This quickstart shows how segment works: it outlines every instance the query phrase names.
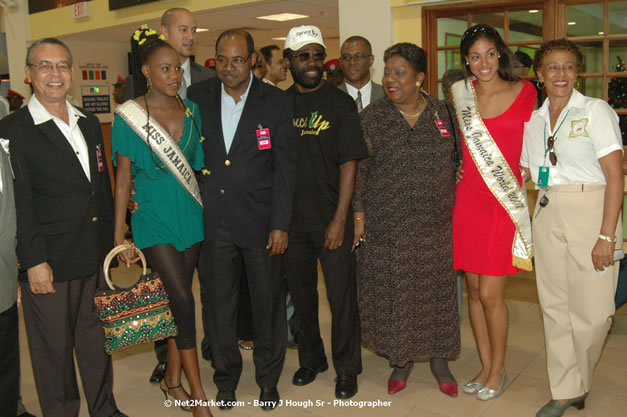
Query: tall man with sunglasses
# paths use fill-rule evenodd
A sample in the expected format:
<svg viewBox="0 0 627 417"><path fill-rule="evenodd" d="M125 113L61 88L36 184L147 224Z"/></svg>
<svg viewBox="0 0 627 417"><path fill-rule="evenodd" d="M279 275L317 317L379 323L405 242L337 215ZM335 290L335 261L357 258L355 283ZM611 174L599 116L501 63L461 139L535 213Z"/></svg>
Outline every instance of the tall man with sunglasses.
<svg viewBox="0 0 627 417"><path fill-rule="evenodd" d="M252 75L251 68L256 63L253 40L248 32L236 29L223 32L216 41L216 78L200 82L190 87L187 97L198 103L202 118L203 146L205 167L198 181L204 207L205 240L202 248L199 265L203 305L209 316L207 320L214 369L214 381L218 388L217 400L221 409L231 409L242 369L242 360L237 342L237 310L242 269L245 270L250 290L253 317L255 378L261 390L259 406L268 411L278 405L279 395L276 387L283 365L287 337L285 307L280 271L281 257L287 247L295 178L296 140L292 126L293 100L286 92L259 81Z"/></svg>
<svg viewBox="0 0 627 417"><path fill-rule="evenodd" d="M286 255L288 284L300 325L297 335L300 367L293 377L293 384L301 386L313 382L318 373L326 371L328 366L320 333L318 316L317 261L321 263L327 289L327 295L332 315L332 359L337 374L335 394L338 399L352 398L357 392L357 375L361 372L360 329L356 294L355 261L351 248L353 240L353 216L351 206L358 160L367 158L368 152L361 130L357 108L351 97L322 80L326 52L320 30L314 26L299 26L291 29L286 39L285 46L294 83L287 92L294 97L294 115L293 124L297 137L297 163L294 208L290 232L290 245Z"/></svg>

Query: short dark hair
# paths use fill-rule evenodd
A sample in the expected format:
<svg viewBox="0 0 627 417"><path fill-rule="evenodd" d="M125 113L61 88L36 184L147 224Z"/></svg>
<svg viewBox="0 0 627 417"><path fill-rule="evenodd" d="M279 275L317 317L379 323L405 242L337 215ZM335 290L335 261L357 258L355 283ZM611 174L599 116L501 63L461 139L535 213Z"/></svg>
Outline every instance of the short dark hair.
<svg viewBox="0 0 627 417"><path fill-rule="evenodd" d="M354 35L347 38L342 44L342 48L345 44L355 42L363 42L367 47L369 56L370 55L372 55L372 48L371 44L367 38L358 35Z"/></svg>
<svg viewBox="0 0 627 417"><path fill-rule="evenodd" d="M526 53L522 51L518 50L513 53L514 58L518 60L522 66L527 68L531 68L532 64L532 60L530 56Z"/></svg>
<svg viewBox="0 0 627 417"><path fill-rule="evenodd" d="M242 29L230 29L221 33L218 37L216 41L215 49L217 55L218 47L223 38L228 37L239 37L243 38L246 42L248 54L250 55L255 52L254 41L250 33Z"/></svg>
<svg viewBox="0 0 627 417"><path fill-rule="evenodd" d="M73 59L72 54L69 48L65 43L60 40L56 38L48 37L50 38L43 38L36 41L27 48L26 59L26 65L28 66L32 65L32 60L34 53L34 49L39 46L43 44L48 44L57 45L62 47L67 51L70 66L74 65L73 64Z"/></svg>
<svg viewBox="0 0 627 417"><path fill-rule="evenodd" d="M535 54L533 64L533 68L536 73L541 69L544 57L554 51L566 51L571 53L575 56L577 63L577 72L581 71L583 66L583 56L576 44L564 38L545 42Z"/></svg>
<svg viewBox="0 0 627 417"><path fill-rule="evenodd" d="M484 24L478 24L471 27L464 32L460 45L460 52L465 61L463 68L465 79L471 75L467 59L470 48L480 39L486 39L494 43L499 57L498 59L499 65L498 70L498 74L500 78L506 81L513 81L519 79L512 73L512 54L510 50L506 45L498 32L491 26Z"/></svg>
<svg viewBox="0 0 627 417"><path fill-rule="evenodd" d="M384 53L384 62L387 62L388 59L393 56L400 56L409 62L416 72L420 73L421 72L426 74L427 68L427 63L426 54L422 48L412 43L402 42L404 43L398 43L386 49Z"/></svg>
<svg viewBox="0 0 627 417"><path fill-rule="evenodd" d="M259 51L260 53L264 58L266 63L270 64L271 63L272 55L272 51L274 50L278 50L280 54L281 53L281 49L276 45L270 45L262 47Z"/></svg>

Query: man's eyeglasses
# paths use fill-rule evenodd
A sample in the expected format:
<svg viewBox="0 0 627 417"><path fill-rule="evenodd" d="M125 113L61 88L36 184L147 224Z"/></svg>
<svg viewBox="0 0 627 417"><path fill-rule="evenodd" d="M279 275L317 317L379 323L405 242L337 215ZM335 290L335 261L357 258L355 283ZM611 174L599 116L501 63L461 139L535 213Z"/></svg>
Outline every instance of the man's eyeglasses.
<svg viewBox="0 0 627 417"><path fill-rule="evenodd" d="M306 62L310 60L313 56L314 61L322 61L326 58L326 53L323 51L303 51L298 53L292 54L292 56L302 62Z"/></svg>
<svg viewBox="0 0 627 417"><path fill-rule="evenodd" d="M549 152L549 160L554 167L557 163L557 157L554 149L555 137L552 135L547 139L547 143Z"/></svg>
<svg viewBox="0 0 627 417"><path fill-rule="evenodd" d="M359 63L369 58L372 55L368 55L357 54L353 55L342 55L340 58L341 61L344 61L349 63L353 61L357 63Z"/></svg>
<svg viewBox="0 0 627 417"><path fill-rule="evenodd" d="M216 65L218 66L225 67L229 65L229 62L232 66L236 67L240 67L242 66L250 59L251 55L250 54L246 57L237 56L230 58L230 59L224 56L217 56L216 59Z"/></svg>
<svg viewBox="0 0 627 417"><path fill-rule="evenodd" d="M40 72L45 74L53 71L55 67L60 72L70 72L72 68L68 62L62 61L55 64L51 62L46 61L42 61L38 64L29 64L28 66L36 69Z"/></svg>

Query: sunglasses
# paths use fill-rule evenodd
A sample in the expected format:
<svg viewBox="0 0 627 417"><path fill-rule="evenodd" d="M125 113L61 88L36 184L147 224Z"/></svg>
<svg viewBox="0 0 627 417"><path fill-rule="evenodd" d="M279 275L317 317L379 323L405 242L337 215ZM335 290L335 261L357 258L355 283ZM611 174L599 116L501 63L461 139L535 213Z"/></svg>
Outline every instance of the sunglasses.
<svg viewBox="0 0 627 417"><path fill-rule="evenodd" d="M549 153L549 160L554 167L557 163L558 159L554 149L555 138L552 134L547 140L547 142Z"/></svg>
<svg viewBox="0 0 627 417"><path fill-rule="evenodd" d="M298 53L292 54L292 56L302 62L306 62L310 60L313 56L314 61L322 61L326 58L326 53L323 51L303 51Z"/></svg>

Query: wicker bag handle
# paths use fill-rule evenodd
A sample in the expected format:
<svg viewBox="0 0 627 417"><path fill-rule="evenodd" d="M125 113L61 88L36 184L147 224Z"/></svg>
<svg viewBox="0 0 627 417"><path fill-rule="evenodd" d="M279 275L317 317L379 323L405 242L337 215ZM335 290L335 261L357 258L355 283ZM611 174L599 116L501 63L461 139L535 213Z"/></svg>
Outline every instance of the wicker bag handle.
<svg viewBox="0 0 627 417"><path fill-rule="evenodd" d="M105 281L111 290L115 290L116 289L110 278L109 274L110 266L111 261L120 253L133 247L130 245L118 245L111 250L107 255L104 261L103 265ZM143 269L142 276L147 274L147 263L144 255L139 248L135 248L136 251L141 261Z"/></svg>

